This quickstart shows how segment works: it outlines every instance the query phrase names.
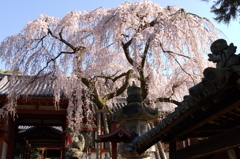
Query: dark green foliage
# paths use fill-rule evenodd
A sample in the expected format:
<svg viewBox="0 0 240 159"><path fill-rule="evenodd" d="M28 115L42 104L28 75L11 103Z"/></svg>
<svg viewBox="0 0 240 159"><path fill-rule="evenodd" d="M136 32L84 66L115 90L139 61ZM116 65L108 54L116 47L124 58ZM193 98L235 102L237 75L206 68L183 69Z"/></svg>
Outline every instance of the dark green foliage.
<svg viewBox="0 0 240 159"><path fill-rule="evenodd" d="M217 22L221 23L222 22L226 24L229 24L231 20L236 20L238 18L240 10L239 9L240 4L240 0L215 0L217 1L213 1L213 4L211 8L211 12L212 12L217 16L214 18ZM210 0L201 0L207 2Z"/></svg>
<svg viewBox="0 0 240 159"><path fill-rule="evenodd" d="M30 157L34 159L37 158L41 157L41 150L36 149L32 149L30 153Z"/></svg>
<svg viewBox="0 0 240 159"><path fill-rule="evenodd" d="M22 146L21 146L17 143L16 142L15 151L14 149L15 155L16 156L18 156L23 153L23 149Z"/></svg>

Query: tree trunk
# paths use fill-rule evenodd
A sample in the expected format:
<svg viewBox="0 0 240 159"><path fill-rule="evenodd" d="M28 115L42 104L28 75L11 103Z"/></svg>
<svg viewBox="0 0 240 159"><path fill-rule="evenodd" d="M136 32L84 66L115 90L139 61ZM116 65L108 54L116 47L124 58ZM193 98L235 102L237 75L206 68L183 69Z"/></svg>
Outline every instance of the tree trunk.
<svg viewBox="0 0 240 159"><path fill-rule="evenodd" d="M157 150L156 152L155 150L154 154L156 159L161 159ZM156 147L157 149L157 145L155 145Z"/></svg>
<svg viewBox="0 0 240 159"><path fill-rule="evenodd" d="M162 144L160 140L157 144L159 152L161 159L167 159L166 155L162 146Z"/></svg>
<svg viewBox="0 0 240 159"><path fill-rule="evenodd" d="M156 159L160 159L160 156L159 151L155 151L154 154ZM148 126L149 129L152 129L153 128L153 124L151 123L149 123ZM156 150L158 150L158 148L157 144L155 144Z"/></svg>
<svg viewBox="0 0 240 159"><path fill-rule="evenodd" d="M109 126L107 120L106 113L103 113L103 118L105 133L108 134L109 134ZM112 147L111 142L108 142L109 146L108 148L109 150L109 154L111 158L112 156Z"/></svg>
<svg viewBox="0 0 240 159"><path fill-rule="evenodd" d="M97 135L101 135L101 113L97 113ZM101 143L98 142L97 144L97 148L96 159L101 159Z"/></svg>
<svg viewBox="0 0 240 159"><path fill-rule="evenodd" d="M160 154L160 158L163 159L167 159L166 155L162 146L161 141L159 141L158 143L157 141L156 147L158 151L157 150L158 157ZM153 126L154 128L153 123L152 123L149 124L152 130ZM156 155L155 154L155 156L156 156Z"/></svg>

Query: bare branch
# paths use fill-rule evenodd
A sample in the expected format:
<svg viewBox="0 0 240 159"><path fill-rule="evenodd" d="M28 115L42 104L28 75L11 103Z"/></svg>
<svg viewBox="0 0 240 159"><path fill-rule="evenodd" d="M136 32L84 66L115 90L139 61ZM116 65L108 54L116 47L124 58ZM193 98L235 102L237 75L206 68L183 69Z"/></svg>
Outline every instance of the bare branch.
<svg viewBox="0 0 240 159"><path fill-rule="evenodd" d="M134 62L130 55L129 46L130 46L133 39L133 38L126 43L122 42L122 46L126 57L128 61L131 65L133 65L133 61Z"/></svg>
<svg viewBox="0 0 240 159"><path fill-rule="evenodd" d="M146 60L146 59L148 52L150 44L150 38L149 38L146 43L146 44L142 58L141 66L143 70Z"/></svg>
<svg viewBox="0 0 240 159"><path fill-rule="evenodd" d="M175 60L183 72L187 74L192 80L195 85L196 83L194 79L191 74L186 71L185 70L181 65L177 59L176 60L176 56L175 58L174 56L170 54Z"/></svg>
<svg viewBox="0 0 240 159"><path fill-rule="evenodd" d="M157 101L161 102L165 102L172 103L178 106L179 106L183 103L178 101L177 101L170 98L157 98Z"/></svg>
<svg viewBox="0 0 240 159"><path fill-rule="evenodd" d="M165 50L163 47L162 43L160 41L160 46L163 52L166 53L171 54L175 54L175 55L184 57L189 59L193 59L191 57L178 53L168 50Z"/></svg>
<svg viewBox="0 0 240 159"><path fill-rule="evenodd" d="M75 47L64 39L63 40L62 35L63 27L60 33L59 31L59 35L60 37L55 36L50 29L48 29L48 33L53 37L56 39L57 39L62 42L66 45L70 47L73 51L72 53L71 51L72 54L82 49L86 49L85 48L84 46Z"/></svg>
<svg viewBox="0 0 240 159"><path fill-rule="evenodd" d="M94 76L96 77L105 79L109 79L114 80L112 78L116 76L118 74L119 70L117 72L112 75L104 75L105 74L101 73L103 75L100 76Z"/></svg>
<svg viewBox="0 0 240 159"><path fill-rule="evenodd" d="M172 53L175 53L171 51L164 51L164 50L161 43L160 44L160 45L163 51L167 53L174 58L177 63L180 67L182 71L188 75L192 80L195 85L195 80L193 78L191 74L190 74L186 71L185 70L181 65L177 59ZM181 55L184 57L185 57L185 55ZM187 58L192 59L190 57ZM186 57L187 57L187 56L186 55Z"/></svg>
<svg viewBox="0 0 240 159"><path fill-rule="evenodd" d="M118 91L114 92L108 94L103 97L104 100L108 100L114 98L112 97L118 96L124 92L127 88L129 84L129 81L132 76L133 72L133 70L130 70L126 73L122 74L122 76L125 75L125 81L122 86L118 89L116 90Z"/></svg>

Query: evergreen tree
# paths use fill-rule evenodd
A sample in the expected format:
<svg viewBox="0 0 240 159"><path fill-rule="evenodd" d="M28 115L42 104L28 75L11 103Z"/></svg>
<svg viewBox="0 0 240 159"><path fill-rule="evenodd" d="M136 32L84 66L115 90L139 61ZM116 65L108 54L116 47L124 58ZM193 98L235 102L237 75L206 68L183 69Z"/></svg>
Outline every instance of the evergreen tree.
<svg viewBox="0 0 240 159"><path fill-rule="evenodd" d="M217 22L221 23L222 22L226 24L229 24L231 20L237 20L240 10L239 11L240 1L238 0L217 0L212 2L214 3L211 8L211 12L212 12L217 16L214 18ZM203 0L201 1L206 1L208 2L210 0Z"/></svg>

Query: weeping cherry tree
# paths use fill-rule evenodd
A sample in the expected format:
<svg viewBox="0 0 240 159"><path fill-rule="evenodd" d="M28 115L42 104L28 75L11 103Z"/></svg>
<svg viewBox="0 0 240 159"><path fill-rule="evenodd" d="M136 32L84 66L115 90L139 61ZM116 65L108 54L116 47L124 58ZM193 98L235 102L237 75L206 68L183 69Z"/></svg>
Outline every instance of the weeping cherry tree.
<svg viewBox="0 0 240 159"><path fill-rule="evenodd" d="M82 11L71 12L61 19L43 14L39 18L28 23L19 34L7 37L0 45L0 57L6 63L8 70L14 70L10 80L12 84L8 96L8 103L1 108L0 113L0 117L6 117L10 114L15 115L16 101L21 95L29 95L23 93L25 88L34 86L37 82L53 82L56 110L62 95L70 101L67 109L69 126L80 129L83 116L81 105L86 104L94 104L100 109L104 109L111 106L111 99L122 94L133 80L141 87L143 96L145 103L152 106L157 101L179 105L182 100L182 96L186 94L188 88L199 81L201 77L203 69L209 65L205 57L208 52L210 44L216 39L219 32L209 20L191 13L187 13L184 9L173 6L164 8L150 1L144 1L138 2L126 2L116 8L111 9L100 8L90 12ZM18 77L16 72L20 70L26 75L31 75L16 89L14 82ZM82 98L85 95L86 97L83 102ZM89 115L92 110L88 110Z"/></svg>

